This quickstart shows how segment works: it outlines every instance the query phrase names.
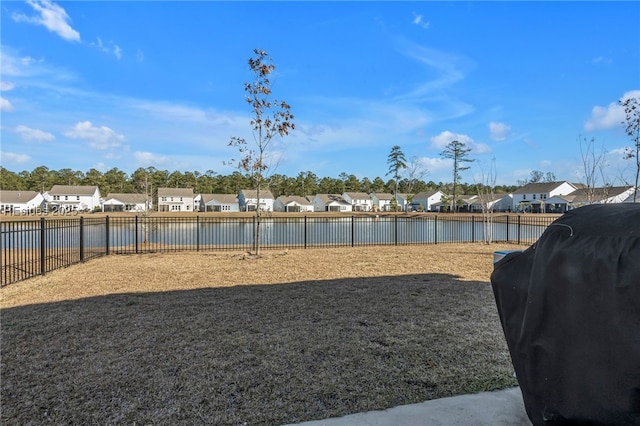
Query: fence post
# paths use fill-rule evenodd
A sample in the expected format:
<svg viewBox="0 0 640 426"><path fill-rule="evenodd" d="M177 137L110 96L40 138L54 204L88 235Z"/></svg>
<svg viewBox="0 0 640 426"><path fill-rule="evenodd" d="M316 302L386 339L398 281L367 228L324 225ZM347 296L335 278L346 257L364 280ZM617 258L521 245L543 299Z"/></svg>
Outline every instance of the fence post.
<svg viewBox="0 0 640 426"><path fill-rule="evenodd" d="M521 244L521 217L522 216L518 215L517 228L517 243L520 244Z"/></svg>
<svg viewBox="0 0 640 426"><path fill-rule="evenodd" d="M304 247L306 250L307 246L307 217L305 214L304 219Z"/></svg>
<svg viewBox="0 0 640 426"><path fill-rule="evenodd" d="M139 219L137 214L136 213L135 220L135 227L134 231L135 233L134 237L135 245L135 253L138 254L139 252L139 248L138 244L139 242L138 238L139 228Z"/></svg>
<svg viewBox="0 0 640 426"><path fill-rule="evenodd" d="M110 228L109 224L110 222L108 214L105 218L105 249L106 255L110 255Z"/></svg>
<svg viewBox="0 0 640 426"><path fill-rule="evenodd" d="M472 234L472 243L475 243L475 216L471 216Z"/></svg>
<svg viewBox="0 0 640 426"><path fill-rule="evenodd" d="M437 231L438 219L438 215L434 216L434 244L437 244L438 242L438 235Z"/></svg>
<svg viewBox="0 0 640 426"><path fill-rule="evenodd" d="M80 228L79 229L79 241L80 261L84 263L84 217L81 216L79 220L79 224Z"/></svg>
<svg viewBox="0 0 640 426"><path fill-rule="evenodd" d="M509 214L507 214L506 219L506 242L509 242L510 239L509 234L509 226L510 228L509 219Z"/></svg>
<svg viewBox="0 0 640 426"><path fill-rule="evenodd" d="M398 216L396 215L394 215L394 245L398 246Z"/></svg>
<svg viewBox="0 0 640 426"><path fill-rule="evenodd" d="M196 251L200 252L200 225L199 216L196 216Z"/></svg>
<svg viewBox="0 0 640 426"><path fill-rule="evenodd" d="M354 217L352 214L351 219L351 246L354 247L354 242L355 238L354 237L355 233L354 224Z"/></svg>
<svg viewBox="0 0 640 426"><path fill-rule="evenodd" d="M40 274L45 276L46 270L46 248L45 250L46 242L45 222L46 224L45 217L41 217L40 220Z"/></svg>

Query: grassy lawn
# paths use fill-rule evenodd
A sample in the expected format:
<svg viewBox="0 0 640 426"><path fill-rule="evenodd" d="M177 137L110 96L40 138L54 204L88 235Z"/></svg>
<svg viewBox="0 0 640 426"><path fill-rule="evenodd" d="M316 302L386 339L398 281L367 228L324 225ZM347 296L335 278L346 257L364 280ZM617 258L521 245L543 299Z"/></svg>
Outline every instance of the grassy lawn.
<svg viewBox="0 0 640 426"><path fill-rule="evenodd" d="M257 259L242 253L185 253L103 257L0 289L1 363L1 419L3 424L209 424L226 425L285 424L380 409L447 396L516 386L489 281L494 250L524 248L517 246L466 244L425 246L345 248L267 252Z"/></svg>

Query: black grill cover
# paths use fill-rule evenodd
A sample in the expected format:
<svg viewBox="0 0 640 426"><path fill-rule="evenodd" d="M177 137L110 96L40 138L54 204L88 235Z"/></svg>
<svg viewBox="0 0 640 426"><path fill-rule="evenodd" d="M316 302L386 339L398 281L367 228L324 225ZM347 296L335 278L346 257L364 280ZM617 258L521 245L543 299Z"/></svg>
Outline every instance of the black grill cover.
<svg viewBox="0 0 640 426"><path fill-rule="evenodd" d="M566 213L549 226L535 244L523 252L509 254L496 264L491 281L503 329L529 418L534 425L640 425L640 204L609 204L585 206Z"/></svg>

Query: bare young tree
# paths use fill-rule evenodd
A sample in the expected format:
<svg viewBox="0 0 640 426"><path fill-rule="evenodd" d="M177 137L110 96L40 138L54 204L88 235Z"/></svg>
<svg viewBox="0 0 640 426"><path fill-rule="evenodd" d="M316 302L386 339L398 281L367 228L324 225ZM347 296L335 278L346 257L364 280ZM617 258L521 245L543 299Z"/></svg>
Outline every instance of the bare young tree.
<svg viewBox="0 0 640 426"><path fill-rule="evenodd" d="M640 179L640 98L636 97L628 97L628 98L620 100L619 103L624 109L625 113L625 120L621 123L625 125L626 134L633 140L633 146L625 150L624 159L634 159L636 167L635 174L635 180L633 200L634 203L638 202L638 187Z"/></svg>
<svg viewBox="0 0 640 426"><path fill-rule="evenodd" d="M595 138L588 139L585 137L579 136L579 142L582 164L582 170L578 177L579 181L585 186L585 192L588 204L594 203L600 194L597 194L598 183L601 181L605 192L604 199L606 199L606 193L607 183L605 175L606 157L606 150L602 147L596 151L595 142Z"/></svg>
<svg viewBox="0 0 640 426"><path fill-rule="evenodd" d="M496 200L495 191L497 176L497 172L495 164L495 158L493 158L490 165L486 170L482 167L480 168L481 180L480 184L476 183L477 194L481 207L483 222L483 240L485 244L491 244L493 237L493 220L494 204Z"/></svg>
<svg viewBox="0 0 640 426"><path fill-rule="evenodd" d="M417 184L429 173L427 169L422 165L422 163L418 157L414 156L410 160L406 165L404 173L406 183L405 188L407 195L407 199L410 204L413 200L414 195L415 197L415 189Z"/></svg>
<svg viewBox="0 0 640 426"><path fill-rule="evenodd" d="M460 181L461 176L461 172L471 168L468 166L464 166L465 163L472 162L475 160L467 158L471 149L466 147L466 143L455 140L450 142L440 154L442 157L453 160L453 176L452 211L456 211L457 207L456 208L457 187Z"/></svg>
<svg viewBox="0 0 640 426"><path fill-rule="evenodd" d="M253 116L250 122L253 133L253 142L252 146L242 137L232 137L228 145L238 148L240 155L239 159L232 159L230 162L249 175L255 187L257 200L256 215L256 225L254 233L254 247L256 256L260 256L260 230L262 209L261 204L261 190L271 166L269 152L270 146L275 137L285 137L290 131L295 130L294 117L290 110L290 106L286 102L271 99L272 94L270 77L275 69L270 56L264 50L254 49L254 57L249 59L248 64L255 77L253 82L245 83L246 101L251 105Z"/></svg>

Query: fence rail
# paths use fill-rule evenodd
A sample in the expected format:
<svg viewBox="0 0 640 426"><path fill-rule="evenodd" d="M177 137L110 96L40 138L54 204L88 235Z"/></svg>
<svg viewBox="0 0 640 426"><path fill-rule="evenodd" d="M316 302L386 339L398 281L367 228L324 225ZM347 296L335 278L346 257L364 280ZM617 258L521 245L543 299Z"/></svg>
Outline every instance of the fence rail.
<svg viewBox="0 0 640 426"><path fill-rule="evenodd" d="M115 217L105 216L7 221L0 222L0 287L54 270L108 254L130 254L156 252L187 251L252 250L256 217L208 217L204 216L182 217ZM490 241L527 244L535 242L555 217L530 215L494 215L489 221L481 216L427 215L408 217L390 215L325 217L309 215L300 217L262 217L261 222L261 249L333 247L379 245L411 245Z"/></svg>

